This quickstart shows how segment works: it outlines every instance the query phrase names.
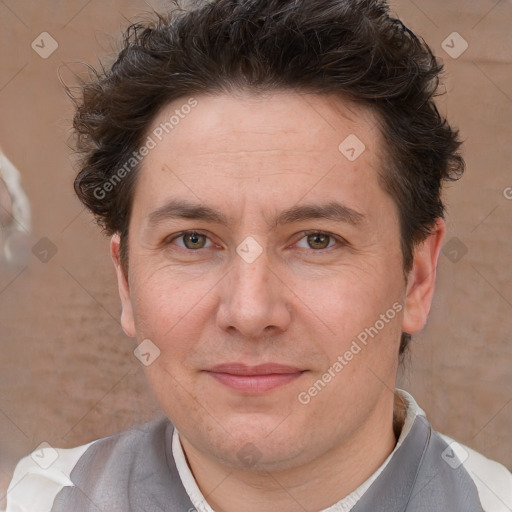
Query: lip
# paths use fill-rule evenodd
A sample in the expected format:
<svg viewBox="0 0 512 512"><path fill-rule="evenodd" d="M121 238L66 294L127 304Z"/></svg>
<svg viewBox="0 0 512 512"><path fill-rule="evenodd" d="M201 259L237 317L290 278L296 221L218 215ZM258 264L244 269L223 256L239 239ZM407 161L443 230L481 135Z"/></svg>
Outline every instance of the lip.
<svg viewBox="0 0 512 512"><path fill-rule="evenodd" d="M209 375L222 384L234 390L247 394L260 394L281 387L298 378L305 371L297 367L274 363L267 363L254 366L247 365L242 363L235 362L217 365L206 371Z"/></svg>
<svg viewBox="0 0 512 512"><path fill-rule="evenodd" d="M289 374L298 373L304 370L297 367L285 365L277 363L266 363L253 366L238 362L233 362L231 363L225 363L214 366L208 371L216 373L227 373L232 375L247 376L252 376L276 374Z"/></svg>

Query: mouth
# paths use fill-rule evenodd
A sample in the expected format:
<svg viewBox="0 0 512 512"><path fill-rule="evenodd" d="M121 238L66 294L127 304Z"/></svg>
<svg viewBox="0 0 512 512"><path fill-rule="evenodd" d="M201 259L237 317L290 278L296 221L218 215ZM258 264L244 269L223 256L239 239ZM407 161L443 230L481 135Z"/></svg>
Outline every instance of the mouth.
<svg viewBox="0 0 512 512"><path fill-rule="evenodd" d="M223 385L231 389L247 394L259 394L267 392L283 386L293 381L298 378L306 371L297 367L273 363L268 363L255 366L251 366L240 363L224 363L226 364L217 365L206 371L210 376Z"/></svg>

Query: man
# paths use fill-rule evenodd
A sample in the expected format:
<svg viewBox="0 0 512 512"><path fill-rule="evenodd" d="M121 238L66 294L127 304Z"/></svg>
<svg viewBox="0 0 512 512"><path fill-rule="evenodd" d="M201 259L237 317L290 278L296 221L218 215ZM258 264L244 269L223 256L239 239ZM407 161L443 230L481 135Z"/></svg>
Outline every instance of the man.
<svg viewBox="0 0 512 512"><path fill-rule="evenodd" d="M7 510L54 511L338 511L420 512L436 510L454 512L511 511L512 475L502 466L434 431L411 395L395 388L397 371L412 336L425 326L433 295L437 262L445 230L441 185L464 172L457 134L439 114L433 101L441 67L425 44L389 13L385 3L373 0L216 0L160 18L152 26L131 26L116 64L85 86L74 123L83 160L74 189L109 234L122 305L122 325L126 334L138 340L137 352L165 418L72 450L59 450L54 464L42 469L30 456L19 463L9 490Z"/></svg>

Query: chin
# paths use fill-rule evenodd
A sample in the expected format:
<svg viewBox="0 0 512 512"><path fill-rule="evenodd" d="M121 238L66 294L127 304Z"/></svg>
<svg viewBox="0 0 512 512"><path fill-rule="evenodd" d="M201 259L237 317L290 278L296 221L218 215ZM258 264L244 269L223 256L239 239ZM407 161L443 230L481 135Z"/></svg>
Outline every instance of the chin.
<svg viewBox="0 0 512 512"><path fill-rule="evenodd" d="M222 427L207 431L208 438L202 440L203 447L211 452L213 456L234 469L240 470L263 471L275 471L287 469L304 462L307 457L305 448L309 445L289 428L280 428L283 418L272 417L264 419L260 418L257 421L249 416L244 419L238 417L235 423L227 422L223 423Z"/></svg>

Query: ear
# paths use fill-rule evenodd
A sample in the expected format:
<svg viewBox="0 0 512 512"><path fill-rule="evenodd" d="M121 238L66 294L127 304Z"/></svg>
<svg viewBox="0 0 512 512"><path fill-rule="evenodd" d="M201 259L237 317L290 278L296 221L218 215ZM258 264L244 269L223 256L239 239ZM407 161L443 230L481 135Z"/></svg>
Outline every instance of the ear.
<svg viewBox="0 0 512 512"><path fill-rule="evenodd" d="M415 248L413 266L408 276L403 320L402 323L402 331L411 334L415 334L422 330L426 323L430 309L435 286L436 274L436 268L446 228L444 220L438 217L433 233Z"/></svg>
<svg viewBox="0 0 512 512"><path fill-rule="evenodd" d="M118 284L118 288L122 306L121 323L123 330L127 336L134 338L136 337L135 325L133 312L129 288L128 277L125 273L121 265L120 258L120 238L118 233L112 235L110 247L111 255L116 271Z"/></svg>

